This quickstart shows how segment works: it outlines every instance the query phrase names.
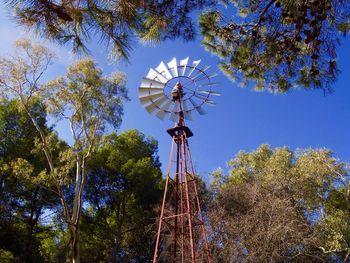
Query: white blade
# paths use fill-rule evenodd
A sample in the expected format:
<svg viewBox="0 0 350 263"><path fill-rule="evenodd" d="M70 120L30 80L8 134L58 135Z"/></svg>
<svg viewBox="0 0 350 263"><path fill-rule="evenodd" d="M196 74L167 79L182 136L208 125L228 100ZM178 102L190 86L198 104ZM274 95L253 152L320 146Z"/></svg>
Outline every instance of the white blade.
<svg viewBox="0 0 350 263"><path fill-rule="evenodd" d="M197 92L198 92L211 95L219 96L222 94L220 92L210 91L201 90L197 90Z"/></svg>
<svg viewBox="0 0 350 263"><path fill-rule="evenodd" d="M144 106L154 103L154 101L158 98L163 97L161 96L167 97L162 93L160 94L155 94L143 97L141 97L139 98L141 102L142 105Z"/></svg>
<svg viewBox="0 0 350 263"><path fill-rule="evenodd" d="M157 110L156 104L153 103L144 108L148 111L151 115L155 112L156 108Z"/></svg>
<svg viewBox="0 0 350 263"><path fill-rule="evenodd" d="M164 84L161 82L154 80L146 78L142 78L142 80L141 87L158 88L164 88Z"/></svg>
<svg viewBox="0 0 350 263"><path fill-rule="evenodd" d="M183 103L183 108L184 118L188 120L193 120L193 117L191 111L189 109L187 100L184 100Z"/></svg>
<svg viewBox="0 0 350 263"><path fill-rule="evenodd" d="M159 111L156 115L159 119L164 120L165 116L169 113L168 111L172 103L171 99L170 101L169 99L161 108Z"/></svg>
<svg viewBox="0 0 350 263"><path fill-rule="evenodd" d="M213 73L209 75L208 74L208 78L210 78L214 77L218 75L219 74L215 72Z"/></svg>
<svg viewBox="0 0 350 263"><path fill-rule="evenodd" d="M208 68L209 70L210 66L205 66L204 68L200 69L199 70L197 74L193 77L192 77L196 82L196 78L197 78L202 75L206 76L202 73L205 72Z"/></svg>
<svg viewBox="0 0 350 263"><path fill-rule="evenodd" d="M151 68L150 69L150 70L146 77L147 78L158 81L162 83L166 83L167 81L167 79L165 77L155 70Z"/></svg>
<svg viewBox="0 0 350 263"><path fill-rule="evenodd" d="M173 77L177 77L178 75L177 63L176 58L173 58L168 64L169 69L173 76Z"/></svg>
<svg viewBox="0 0 350 263"><path fill-rule="evenodd" d="M216 104L214 101L210 100L208 100L208 97L200 97L203 95L198 94L194 94L195 98L196 97L205 103L206 103L211 106L217 105Z"/></svg>
<svg viewBox="0 0 350 263"><path fill-rule="evenodd" d="M205 100L204 102L211 106L215 106L217 104L213 101L209 100Z"/></svg>
<svg viewBox="0 0 350 263"><path fill-rule="evenodd" d="M145 107L147 111L151 114L152 114L158 109L160 109L160 105L166 100L168 99L166 98L168 97L164 96L160 98L155 101L151 104Z"/></svg>
<svg viewBox="0 0 350 263"><path fill-rule="evenodd" d="M197 87L213 86L220 84L217 82L214 83L210 82L205 82L207 83L198 84Z"/></svg>
<svg viewBox="0 0 350 263"><path fill-rule="evenodd" d="M198 61L194 61L191 69L190 70L190 71L187 76L190 77L190 76L195 69L197 67L201 60L196 60Z"/></svg>
<svg viewBox="0 0 350 263"><path fill-rule="evenodd" d="M204 79L209 79L218 75L217 73L213 73L209 75L205 75L203 74L202 76L198 76L198 78L197 79L193 79L198 82L199 81L203 80Z"/></svg>
<svg viewBox="0 0 350 263"><path fill-rule="evenodd" d="M168 80L172 78L172 76L169 72L166 66L163 61L162 61L156 69L156 70Z"/></svg>
<svg viewBox="0 0 350 263"><path fill-rule="evenodd" d="M175 102L175 104L170 115L169 119L174 122L178 122L179 120L179 106L180 106L179 102Z"/></svg>
<svg viewBox="0 0 350 263"><path fill-rule="evenodd" d="M179 69L180 69L179 75L181 76L185 76L186 67L189 59L189 57L186 58L182 60L180 60L180 65Z"/></svg>
<svg viewBox="0 0 350 263"><path fill-rule="evenodd" d="M204 109L200 106L191 98L189 98L190 101L194 107L198 112L199 114L203 115L207 113Z"/></svg>
<svg viewBox="0 0 350 263"><path fill-rule="evenodd" d="M155 94L163 93L163 88L155 88L143 87L139 87L139 97L142 97Z"/></svg>

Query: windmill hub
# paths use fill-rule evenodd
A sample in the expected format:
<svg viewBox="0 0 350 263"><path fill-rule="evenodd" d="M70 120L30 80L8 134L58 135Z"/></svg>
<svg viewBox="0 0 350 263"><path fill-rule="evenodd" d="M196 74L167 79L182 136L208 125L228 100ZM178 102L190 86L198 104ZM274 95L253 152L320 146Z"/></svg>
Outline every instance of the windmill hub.
<svg viewBox="0 0 350 263"><path fill-rule="evenodd" d="M172 90L171 93L172 101L180 101L183 97L184 95L182 85L178 82Z"/></svg>

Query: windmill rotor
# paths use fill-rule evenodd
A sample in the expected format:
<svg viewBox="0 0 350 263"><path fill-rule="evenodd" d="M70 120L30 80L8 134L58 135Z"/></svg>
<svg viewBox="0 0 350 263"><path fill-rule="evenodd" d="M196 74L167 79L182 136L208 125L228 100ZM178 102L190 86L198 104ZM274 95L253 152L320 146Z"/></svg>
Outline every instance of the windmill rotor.
<svg viewBox="0 0 350 263"><path fill-rule="evenodd" d="M182 112L184 119L193 120L193 112L196 111L201 115L205 114L204 105L214 106L215 102L209 97L222 95L221 93L213 90L213 86L219 84L210 80L218 74L208 74L207 71L211 66L199 67L200 60L193 61L190 65L188 57L177 62L176 57L166 64L162 61L155 69L151 68L146 77L142 78L141 84L139 88L139 98L141 103L149 113L154 115L163 120L167 117L171 120L175 122L179 121L180 112ZM179 92L177 95L175 91Z"/></svg>

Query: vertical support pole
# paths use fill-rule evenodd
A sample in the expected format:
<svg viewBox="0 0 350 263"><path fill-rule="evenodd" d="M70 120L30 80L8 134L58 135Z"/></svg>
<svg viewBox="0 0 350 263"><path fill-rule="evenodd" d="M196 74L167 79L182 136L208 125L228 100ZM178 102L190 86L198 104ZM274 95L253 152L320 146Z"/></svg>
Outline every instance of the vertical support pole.
<svg viewBox="0 0 350 263"><path fill-rule="evenodd" d="M171 151L169 161L168 170L167 174L165 187L163 197L162 203L161 212L159 223L157 236L155 250L153 261L153 263L157 263L159 259L158 258L158 250L160 235L161 231L162 223L164 213L165 201L166 203L167 190L169 182L170 172L172 159L174 144L175 140L175 136L173 136L172 141Z"/></svg>
<svg viewBox="0 0 350 263"><path fill-rule="evenodd" d="M185 185L186 193L186 200L187 212L189 228L190 249L191 253L191 262L195 263L195 254L194 249L193 234L191 208L190 198L189 191L188 183L187 168L186 160L185 141L185 136L182 130L181 132L182 151L182 155L184 170Z"/></svg>
<svg viewBox="0 0 350 263"><path fill-rule="evenodd" d="M179 186L179 147L179 143L178 139L176 139L177 147L177 156L176 165L175 184L175 207L174 214L177 215L178 213L178 200L179 194L178 196ZM177 257L177 239L178 225L177 227L178 218L176 215L174 218L174 244L173 253L174 263L176 263Z"/></svg>
<svg viewBox="0 0 350 263"><path fill-rule="evenodd" d="M181 258L181 263L184 263L185 261L185 257L184 253L185 249L184 244L185 240L184 231L184 198L183 200L184 195L183 193L184 189L183 182L184 178L183 174L183 170L182 159L181 161L181 171L180 186L181 192L180 196L181 204L181 249L182 253Z"/></svg>
<svg viewBox="0 0 350 263"><path fill-rule="evenodd" d="M207 255L208 263L211 263L210 253L207 240L202 214L197 188L195 181L195 176L193 168L192 160L191 158L190 151L187 138L186 139L186 146L188 153L189 160L191 169L191 171L193 178L193 186L195 193L195 197L198 208L201 224L202 231L205 244L206 251Z"/></svg>

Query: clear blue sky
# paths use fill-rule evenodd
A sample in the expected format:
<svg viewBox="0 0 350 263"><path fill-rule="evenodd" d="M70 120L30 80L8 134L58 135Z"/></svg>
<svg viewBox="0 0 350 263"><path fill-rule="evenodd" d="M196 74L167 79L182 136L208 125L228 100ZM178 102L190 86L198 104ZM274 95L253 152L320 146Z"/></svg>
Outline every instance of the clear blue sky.
<svg viewBox="0 0 350 263"><path fill-rule="evenodd" d="M193 132L195 136L189 139L190 148L196 171L201 174L204 178L209 179L209 173L221 166L226 171L226 162L233 158L240 150L250 151L255 149L265 142L274 147L288 146L293 150L300 148L328 148L334 151L341 160L350 161L350 87L350 39L344 41L338 50L338 62L341 72L333 94L324 96L321 91L311 91L295 90L283 95L274 95L268 92L255 92L247 88L240 88L237 84L228 80L217 68L218 59L204 50L200 43L201 39L199 35L197 41L185 43L181 41L170 41L164 42L158 47L145 47L138 43L131 55L130 64L113 65L107 62L107 50L95 44L91 46L91 54L99 63L106 73L118 70L126 73L128 77L127 87L131 101L125 104L125 112L122 125L118 133L128 129L137 129L143 132L146 136L151 135L159 141L159 155L164 173L168 164L171 142L170 136L166 133L166 129L173 127L173 123L167 120L163 121L151 115L143 108L138 99L138 90L142 77L146 76L150 67L155 68L161 61L168 62L174 57L181 59L190 56L190 61L201 59L200 65L211 65L210 72L218 71L219 75L214 80L221 83L215 88L223 94L214 98L217 103L214 107L206 106L207 115L194 114L195 120L186 122ZM0 53L3 57L11 48L12 43L20 37L24 37L25 33L9 19L9 15L2 9L0 13ZM72 58L68 48L52 46L60 57L60 61L52 67L48 74L48 79L65 74L65 70ZM69 129L60 123L57 127L60 136L69 141Z"/></svg>

